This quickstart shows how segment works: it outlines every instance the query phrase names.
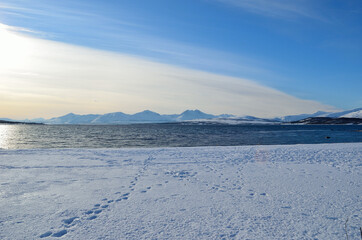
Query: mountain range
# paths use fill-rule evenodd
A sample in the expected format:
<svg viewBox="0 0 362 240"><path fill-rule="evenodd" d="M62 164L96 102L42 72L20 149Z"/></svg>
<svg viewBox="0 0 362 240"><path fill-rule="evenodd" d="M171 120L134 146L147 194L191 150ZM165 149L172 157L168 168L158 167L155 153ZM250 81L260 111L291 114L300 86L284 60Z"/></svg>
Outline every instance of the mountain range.
<svg viewBox="0 0 362 240"><path fill-rule="evenodd" d="M71 113L63 116L46 119L41 118L20 120L23 122L30 122L50 124L119 124L142 123L150 123L185 122L215 122L231 124L245 124L249 123L270 124L275 124L289 122L294 122L309 118L362 118L362 108L359 108L340 112L324 112L320 111L312 114L308 114L292 115L269 119L253 117L254 116L236 116L228 114L214 115L205 113L199 110L187 110L179 114L161 114L147 110L134 114L126 114L121 112L117 112L104 114L92 114L82 115ZM0 120L15 121L7 118L0 119Z"/></svg>
<svg viewBox="0 0 362 240"><path fill-rule="evenodd" d="M103 115L99 114L77 115L79 114L70 113L66 115L49 119L26 119L25 122L36 122L50 124L119 124L142 123L155 123L178 122L193 120L206 119L211 119L225 117L233 117L233 115L224 114L220 115L214 115L205 113L198 110L187 110L179 114L161 114L148 110L146 110L141 112L133 114L128 114L121 112L108 113Z"/></svg>
<svg viewBox="0 0 362 240"><path fill-rule="evenodd" d="M356 109L338 112L327 112L319 111L315 113L311 114L310 114L291 115L278 118L274 119L283 122L289 122L298 121L303 119L316 117L335 118L362 118L362 108L356 108Z"/></svg>

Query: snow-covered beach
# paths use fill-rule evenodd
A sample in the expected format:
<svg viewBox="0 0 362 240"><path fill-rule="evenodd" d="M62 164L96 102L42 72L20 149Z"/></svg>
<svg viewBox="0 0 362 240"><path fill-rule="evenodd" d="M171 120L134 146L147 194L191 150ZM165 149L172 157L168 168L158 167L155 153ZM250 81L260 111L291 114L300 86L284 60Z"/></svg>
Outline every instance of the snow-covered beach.
<svg viewBox="0 0 362 240"><path fill-rule="evenodd" d="M0 150L0 239L165 239L348 239L359 239L362 215L361 179L362 142L333 144L219 147L171 148L103 149Z"/></svg>

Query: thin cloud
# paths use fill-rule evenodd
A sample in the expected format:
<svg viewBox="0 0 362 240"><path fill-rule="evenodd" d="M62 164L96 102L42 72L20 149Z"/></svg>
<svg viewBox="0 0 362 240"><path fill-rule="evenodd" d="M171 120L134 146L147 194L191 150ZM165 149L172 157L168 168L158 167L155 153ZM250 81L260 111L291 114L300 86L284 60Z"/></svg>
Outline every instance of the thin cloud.
<svg viewBox="0 0 362 240"><path fill-rule="evenodd" d="M124 25L132 27L145 27L133 22L124 20L108 18L107 16L97 14L92 11L88 10L76 10L75 8L63 7L57 5L46 3L37 2L36 5L26 5L26 1L24 5L23 3L21 8L16 4L8 4L0 3L0 10L4 13L18 14L26 18L33 17L31 18L42 17L49 17L61 19L71 19L76 21L80 21L91 20L97 19L97 21L111 21L119 25ZM74 4L78 4L78 9L86 9L93 5L89 4L84 4L76 2Z"/></svg>
<svg viewBox="0 0 362 240"><path fill-rule="evenodd" d="M25 33L38 34L41 32L36 31L26 28L14 26L11 26L3 24L0 23L0 29L6 29L4 30L10 31L16 33Z"/></svg>
<svg viewBox="0 0 362 240"><path fill-rule="evenodd" d="M72 29L71 24L68 22L71 36L81 39L81 42L103 49L126 53L131 53L142 57L146 57L153 61L168 63L185 67L209 71L216 73L227 74L235 76L252 77L256 79L275 79L280 77L269 70L274 68L274 63L269 60L255 58L248 55L242 56L230 53L188 44L147 34L143 30L151 26L143 26L138 24L133 21L108 18L105 16L95 14L91 11L76 10L72 8L56 7L50 3L45 4L40 2L35 6L24 5L27 7L19 7L15 4L11 5L7 4L0 5L3 9L14 10L26 16L38 17L50 16L53 18L69 20L71 18L83 27ZM65 41L62 31L57 32L47 31L46 33L29 30L33 36L59 41ZM103 22L107 24L91 24L94 19L98 22ZM89 5L85 4L82 9Z"/></svg>
<svg viewBox="0 0 362 240"><path fill-rule="evenodd" d="M217 1L226 4L234 6L253 13L269 17L281 18L285 19L306 18L323 21L328 21L326 18L312 8L312 2L309 1L293 0L235 0L215 0Z"/></svg>

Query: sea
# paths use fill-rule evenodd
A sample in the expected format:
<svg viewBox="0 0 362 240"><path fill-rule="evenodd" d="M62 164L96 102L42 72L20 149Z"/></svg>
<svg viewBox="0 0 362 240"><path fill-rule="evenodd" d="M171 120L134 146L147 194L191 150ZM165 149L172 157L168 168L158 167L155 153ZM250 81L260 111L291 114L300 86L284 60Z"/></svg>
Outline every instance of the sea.
<svg viewBox="0 0 362 240"><path fill-rule="evenodd" d="M141 124L119 125L12 125L4 124L0 125L0 149L33 149L56 148L129 148L144 147L148 148L159 147L186 147L211 146L267 145L296 144L337 143L358 142L362 142L362 125L244 125L196 124L164 123L162 124Z"/></svg>

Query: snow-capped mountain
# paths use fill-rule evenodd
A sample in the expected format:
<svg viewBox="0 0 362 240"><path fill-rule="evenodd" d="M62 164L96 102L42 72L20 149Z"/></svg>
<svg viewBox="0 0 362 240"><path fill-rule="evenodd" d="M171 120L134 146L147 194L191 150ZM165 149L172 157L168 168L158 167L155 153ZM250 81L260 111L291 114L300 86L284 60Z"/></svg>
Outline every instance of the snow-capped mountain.
<svg viewBox="0 0 362 240"><path fill-rule="evenodd" d="M341 117L348 118L362 118L362 110L360 110L358 111L352 112L341 116Z"/></svg>
<svg viewBox="0 0 362 240"><path fill-rule="evenodd" d="M326 114L330 114L330 112L327 112L319 111L317 112L312 114L308 114L290 115L277 118L275 118L275 120L283 122L290 122L297 121L308 118L313 117L319 117Z"/></svg>
<svg viewBox="0 0 362 240"><path fill-rule="evenodd" d="M170 114L172 115L161 114L148 110L147 110L134 114L127 114L120 112L109 113L101 115L100 114L96 114L80 115L72 113L59 117L52 118L48 120L44 120L43 123L54 124L108 124L143 123L152 123L175 122L186 121L190 120L203 119L212 119L222 117L233 117L233 115L226 114L218 115L207 114L199 110L187 110L180 114Z"/></svg>
<svg viewBox="0 0 362 240"><path fill-rule="evenodd" d="M345 111L334 113L328 114L325 116L320 116L323 117L339 118L343 117L348 118L362 118L362 108L358 108L356 109Z"/></svg>
<svg viewBox="0 0 362 240"><path fill-rule="evenodd" d="M315 113L311 114L310 114L291 115L278 118L275 118L275 120L278 120L282 122L290 122L297 121L308 118L318 117L337 118L343 118L341 117L348 118L362 118L362 108L357 108L355 109L346 111L336 112L327 112L319 111Z"/></svg>
<svg viewBox="0 0 362 240"><path fill-rule="evenodd" d="M96 118L89 123L91 124L113 124L125 122L129 121L130 115L120 112L116 112L112 113L108 113L103 115L100 115Z"/></svg>
<svg viewBox="0 0 362 240"><path fill-rule="evenodd" d="M130 120L134 122L165 122L171 120L169 116L167 115L162 115L158 113L148 110L146 110L132 115L130 116Z"/></svg>
<svg viewBox="0 0 362 240"><path fill-rule="evenodd" d="M203 119L208 119L217 118L217 116L209 114L204 113L198 110L187 110L185 111L179 115L176 119L180 121L190 120Z"/></svg>
<svg viewBox="0 0 362 240"><path fill-rule="evenodd" d="M44 123L55 124L85 124L90 123L95 119L101 115L96 114L80 115L75 114L73 113L69 113L69 114L59 117L48 119L50 120L45 120Z"/></svg>

